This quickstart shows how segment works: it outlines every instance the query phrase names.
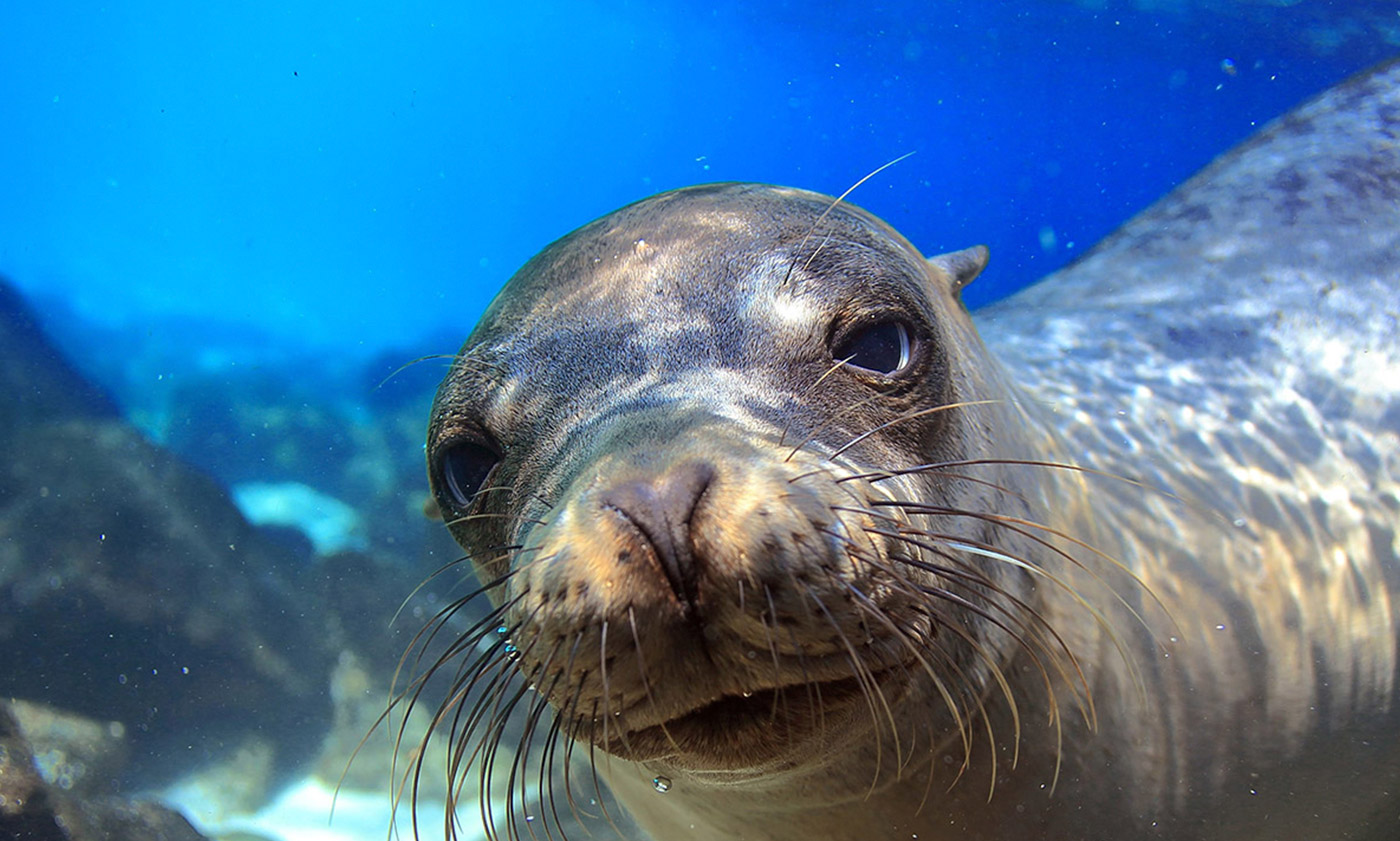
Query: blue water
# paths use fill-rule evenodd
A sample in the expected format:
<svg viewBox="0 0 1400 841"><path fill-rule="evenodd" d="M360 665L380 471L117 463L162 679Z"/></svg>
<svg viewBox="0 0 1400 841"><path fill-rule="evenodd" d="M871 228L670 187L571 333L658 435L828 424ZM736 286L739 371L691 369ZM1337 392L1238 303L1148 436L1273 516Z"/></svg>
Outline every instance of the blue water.
<svg viewBox="0 0 1400 841"><path fill-rule="evenodd" d="M714 180L764 180L838 194L883 163L914 153L863 184L850 198L888 220L928 254L985 242L992 266L965 294L973 306L1001 297L1063 265L1266 122L1354 72L1400 53L1400 15L1392 3L1309 0L1035 0L1022 3L798 0L706 6L682 2L430 3L105 2L1 2L0 7L0 269L35 305L47 330L88 376L108 388L144 434L218 481L299 567L257 568L230 554L228 576L271 590L289 580L288 603L348 618L355 652L381 674L392 673L407 639L384 631L403 595L456 555L441 526L421 516L423 422L441 362L415 366L383 386L384 375L419 355L454 352L503 281L541 246L603 213L661 190ZM126 675L213 674L206 656L157 661L175 623L109 629L106 607L35 634L69 682L142 699ZM171 774L224 732L168 733L178 755L150 751L133 725L134 762ZM428 580L391 632L412 635L428 612L462 595L456 576ZM284 709L228 710L261 734L300 720ZM24 691L62 709L72 701L36 671ZM146 544L101 533L89 542L123 559ZM83 499L83 457L79 451L60 499ZM362 838L384 838L383 800L373 801ZM46 553L24 558L56 592L68 585L44 572ZM319 829L330 807L319 802L299 809ZM196 678L168 697L194 697L209 685ZM284 814L268 834L301 838ZM175 506L199 534L199 506ZM160 519L129 522L131 534L158 530ZM202 652L201 641L177 640L172 650ZM194 594L226 611L224 594ZM165 590L133 594L159 605Z"/></svg>
<svg viewBox="0 0 1400 841"><path fill-rule="evenodd" d="M895 156L917 153L864 185L851 199L885 217L927 253L983 242L992 247L992 269L969 293L973 305L1007 293L1062 265L1264 122L1352 72L1399 51L1400 17L1382 3L1057 2L782 2L698 7L688 3L120 3L6 4L0 19L0 269L36 300L68 350L132 402L140 385L122 381L110 356L150 358L153 371L302 352L330 360L456 348L501 282L538 247L595 216L656 191L713 180L764 180L836 193Z"/></svg>

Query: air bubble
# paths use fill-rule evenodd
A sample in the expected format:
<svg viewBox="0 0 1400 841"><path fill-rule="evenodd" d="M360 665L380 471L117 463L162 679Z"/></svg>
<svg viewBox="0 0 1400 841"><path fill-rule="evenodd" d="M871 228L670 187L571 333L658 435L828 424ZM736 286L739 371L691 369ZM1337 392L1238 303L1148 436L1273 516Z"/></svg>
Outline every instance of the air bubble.
<svg viewBox="0 0 1400 841"><path fill-rule="evenodd" d="M658 776L653 779L652 783L655 790L660 793L666 793L671 789L672 782L668 777L662 776Z"/></svg>

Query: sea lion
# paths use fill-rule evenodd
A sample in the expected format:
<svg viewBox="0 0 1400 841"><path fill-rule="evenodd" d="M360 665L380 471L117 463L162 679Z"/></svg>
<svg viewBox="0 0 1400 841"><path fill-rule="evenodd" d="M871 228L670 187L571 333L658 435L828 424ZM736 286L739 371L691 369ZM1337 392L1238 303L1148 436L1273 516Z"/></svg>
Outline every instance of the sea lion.
<svg viewBox="0 0 1400 841"><path fill-rule="evenodd" d="M638 824L656 840L1394 838L1400 829L1400 714L1396 702L1400 416L1400 65L1389 66L1316 99L1216 163L1068 270L985 312L980 336L958 294L987 263L981 247L926 259L891 227L843 200L752 183L709 185L661 194L602 217L547 247L509 281L453 361L432 410L426 455L436 500L494 607L428 671L460 670L441 712L458 773L509 752L508 816L484 814L489 834L557 838L561 813L598 811L578 793L588 774L567 771L569 753L585 754ZM505 742L508 710L524 710L524 728Z"/></svg>

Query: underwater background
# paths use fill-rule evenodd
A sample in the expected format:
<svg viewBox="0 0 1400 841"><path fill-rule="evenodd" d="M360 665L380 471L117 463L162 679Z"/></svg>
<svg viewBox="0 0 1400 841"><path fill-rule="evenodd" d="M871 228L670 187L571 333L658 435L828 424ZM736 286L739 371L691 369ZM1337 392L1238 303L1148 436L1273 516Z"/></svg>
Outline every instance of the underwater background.
<svg viewBox="0 0 1400 841"><path fill-rule="evenodd" d="M382 838L388 821L386 759L369 759L351 777L335 824L322 801L384 701L398 658L424 619L464 590L456 573L414 587L456 556L440 525L424 518L421 449L428 402L446 363L417 358L454 352L505 279L541 246L603 213L661 190L708 181L763 181L839 194L871 171L910 152L849 197L896 227L927 255L984 242L992 265L965 296L972 307L1002 297L1075 259L1110 231L1274 117L1351 74L1400 53L1400 12L1393 3L1308 0L1037 0L1025 2L483 3L8 3L0 11L0 269L18 294L0 299L12 359L30 349L91 390L78 407L25 406L27 390L2 396L10 452L49 454L55 462L11 468L0 523L0 638L27 654L0 661L0 695L24 699L30 737L47 715L74 714L37 763L64 791L157 792L213 837ZM184 578L222 563L174 547L175 533L219 534L210 517L254 547L221 573ZM152 509L183 525L133 530L127 553L94 510L150 494ZM89 503L75 510L20 506L21 474L49 501L84 482ZM173 466L147 473L85 462L97 431L119 437L102 457ZM88 562L121 571L106 590L73 591ZM288 805L276 797L307 779L317 780L309 799ZM167 565L145 579L129 570L157 555ZM216 619L187 612L202 601L223 611ZM137 501L120 522L147 522ZM64 439L57 420L88 424ZM209 498L187 515L171 507Z"/></svg>

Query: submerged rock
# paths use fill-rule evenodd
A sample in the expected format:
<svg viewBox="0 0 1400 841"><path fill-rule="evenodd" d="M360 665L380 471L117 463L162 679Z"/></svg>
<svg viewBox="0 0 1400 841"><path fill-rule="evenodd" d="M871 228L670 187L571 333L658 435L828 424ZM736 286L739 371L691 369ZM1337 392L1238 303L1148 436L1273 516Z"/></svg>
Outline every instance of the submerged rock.
<svg viewBox="0 0 1400 841"><path fill-rule="evenodd" d="M340 552L366 549L363 525L356 510L342 501L319 491L302 482L245 482L232 488L233 499L245 517L255 525L291 528L304 535L318 556L328 556Z"/></svg>
<svg viewBox="0 0 1400 841"><path fill-rule="evenodd" d="M34 841L200 841L205 838L180 815L156 803L118 798L78 798L45 781L36 766L32 750L6 705L0 702L0 838Z"/></svg>
<svg viewBox="0 0 1400 841"><path fill-rule="evenodd" d="M122 722L132 758L123 776L129 782L152 784L216 758L254 733L279 748L277 768L283 772L315 752L331 716L326 689L338 648L322 631L327 621L317 606L297 596L293 586L300 562L247 523L217 483L146 440L117 415L111 401L81 378L47 343L18 297L0 282L0 377L7 396L0 404L0 444L8 456L0 466L0 644L7 653L0 674L0 695L27 699L103 721Z"/></svg>

